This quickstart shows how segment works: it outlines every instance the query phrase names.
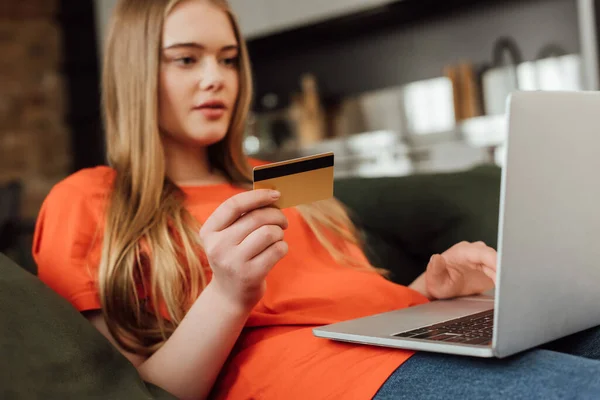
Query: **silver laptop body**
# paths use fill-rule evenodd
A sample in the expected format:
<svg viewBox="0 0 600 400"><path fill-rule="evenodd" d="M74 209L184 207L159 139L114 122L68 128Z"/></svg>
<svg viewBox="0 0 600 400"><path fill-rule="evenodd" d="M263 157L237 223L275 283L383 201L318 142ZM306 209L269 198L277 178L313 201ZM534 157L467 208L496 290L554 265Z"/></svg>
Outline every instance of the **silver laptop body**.
<svg viewBox="0 0 600 400"><path fill-rule="evenodd" d="M507 152L503 170L499 219L497 284L495 294L433 302L423 305L321 327L313 329L314 336L350 342L416 350L482 357L505 357L559 338L600 324L600 93L584 92L517 92L509 100ZM400 333L483 312L493 309L493 334L491 343L479 345L398 337Z"/></svg>

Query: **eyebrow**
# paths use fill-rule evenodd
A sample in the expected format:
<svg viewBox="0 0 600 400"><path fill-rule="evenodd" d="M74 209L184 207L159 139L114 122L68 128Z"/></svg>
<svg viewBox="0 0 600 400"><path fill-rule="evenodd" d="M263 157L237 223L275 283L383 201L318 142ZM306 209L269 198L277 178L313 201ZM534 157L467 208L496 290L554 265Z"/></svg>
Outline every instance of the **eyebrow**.
<svg viewBox="0 0 600 400"><path fill-rule="evenodd" d="M177 43L164 48L163 50L166 50L178 48L193 48L203 50L207 49L206 48L206 47L198 43L192 42L188 42L186 43ZM221 48L221 51L239 50L239 46L237 45L228 45Z"/></svg>

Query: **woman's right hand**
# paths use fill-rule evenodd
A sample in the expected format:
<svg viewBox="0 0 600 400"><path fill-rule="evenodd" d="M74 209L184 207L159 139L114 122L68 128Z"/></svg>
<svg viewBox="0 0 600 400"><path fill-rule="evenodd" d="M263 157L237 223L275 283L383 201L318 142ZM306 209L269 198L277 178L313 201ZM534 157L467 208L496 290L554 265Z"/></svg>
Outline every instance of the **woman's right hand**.
<svg viewBox="0 0 600 400"><path fill-rule="evenodd" d="M266 287L265 278L274 265L287 254L288 246L284 240L284 231L288 225L287 219L281 210L272 205L281 195L276 191L261 189L246 192L233 196L220 205L209 217L200 230L200 239L213 272L212 284L227 299L249 311L263 297Z"/></svg>

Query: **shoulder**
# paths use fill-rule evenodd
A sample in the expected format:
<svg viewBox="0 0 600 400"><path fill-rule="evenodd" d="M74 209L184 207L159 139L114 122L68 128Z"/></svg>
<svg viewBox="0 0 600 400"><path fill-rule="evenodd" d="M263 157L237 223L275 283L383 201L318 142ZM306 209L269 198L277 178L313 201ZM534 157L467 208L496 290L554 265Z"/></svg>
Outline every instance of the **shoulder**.
<svg viewBox="0 0 600 400"><path fill-rule="evenodd" d="M102 166L93 168L83 169L65 178L54 186L46 197L42 206L39 217L42 218L47 217L49 213L62 216L62 218L73 216L79 218L84 214L96 220L101 219L110 194L116 173L112 168Z"/></svg>
<svg viewBox="0 0 600 400"><path fill-rule="evenodd" d="M79 171L62 180L54 186L44 200L37 218L34 235L33 252L39 267L47 269L47 264L53 264L57 257L67 257L83 259L98 232L102 230L106 206L115 175L115 171L107 167L97 167Z"/></svg>
<svg viewBox="0 0 600 400"><path fill-rule="evenodd" d="M47 200L58 199L70 200L69 204L78 201L76 200L94 203L103 203L111 192L116 173L113 168L103 166L83 169L69 176L58 183L53 187L48 196Z"/></svg>
<svg viewBox="0 0 600 400"><path fill-rule="evenodd" d="M86 168L74 173L56 184L52 189L51 194L60 194L76 196L82 196L91 198L95 197L108 195L111 191L116 173L112 168L104 166Z"/></svg>
<svg viewBox="0 0 600 400"><path fill-rule="evenodd" d="M115 175L115 171L107 167L97 167L79 171L67 177L55 185L44 200L37 219L32 246L32 254L37 265L38 275L42 281L73 304L79 310L96 309L100 308L95 287L95 271L100 261L105 208Z"/></svg>

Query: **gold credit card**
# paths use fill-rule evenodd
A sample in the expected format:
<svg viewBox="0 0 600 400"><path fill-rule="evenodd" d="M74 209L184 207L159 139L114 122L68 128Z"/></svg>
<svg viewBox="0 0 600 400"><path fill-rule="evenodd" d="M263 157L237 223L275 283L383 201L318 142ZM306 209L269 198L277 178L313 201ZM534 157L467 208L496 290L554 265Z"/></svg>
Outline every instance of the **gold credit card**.
<svg viewBox="0 0 600 400"><path fill-rule="evenodd" d="M253 189L273 189L281 192L281 197L274 205L279 208L285 208L327 199L333 198L334 166L334 157L333 152L299 158L256 167L253 170Z"/></svg>

